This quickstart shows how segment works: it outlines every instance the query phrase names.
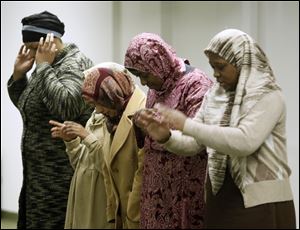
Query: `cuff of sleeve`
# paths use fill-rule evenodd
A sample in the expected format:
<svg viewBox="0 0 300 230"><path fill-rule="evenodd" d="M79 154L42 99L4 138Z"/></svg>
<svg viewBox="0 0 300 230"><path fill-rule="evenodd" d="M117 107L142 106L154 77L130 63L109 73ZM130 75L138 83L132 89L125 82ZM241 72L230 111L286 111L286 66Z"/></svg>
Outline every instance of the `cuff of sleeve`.
<svg viewBox="0 0 300 230"><path fill-rule="evenodd" d="M67 148L67 150L69 150L73 149L79 145L80 143L80 137L78 137L70 141L64 141Z"/></svg>
<svg viewBox="0 0 300 230"><path fill-rule="evenodd" d="M172 130L170 130L171 134L171 135L167 142L163 143L162 145L167 148L176 145L176 138L177 140L180 135L181 135L180 132Z"/></svg>
<svg viewBox="0 0 300 230"><path fill-rule="evenodd" d="M195 120L194 122L191 118L187 118L185 122L184 127L182 133L186 135L187 135L191 134L194 126L194 124Z"/></svg>
<svg viewBox="0 0 300 230"><path fill-rule="evenodd" d="M14 86L15 85L22 85L26 83L27 81L27 77L24 77L16 81L13 80L13 74L8 81L7 86L10 87Z"/></svg>
<svg viewBox="0 0 300 230"><path fill-rule="evenodd" d="M87 137L83 139L82 143L88 147L93 143L96 141L98 141L98 140L94 134L90 133Z"/></svg>

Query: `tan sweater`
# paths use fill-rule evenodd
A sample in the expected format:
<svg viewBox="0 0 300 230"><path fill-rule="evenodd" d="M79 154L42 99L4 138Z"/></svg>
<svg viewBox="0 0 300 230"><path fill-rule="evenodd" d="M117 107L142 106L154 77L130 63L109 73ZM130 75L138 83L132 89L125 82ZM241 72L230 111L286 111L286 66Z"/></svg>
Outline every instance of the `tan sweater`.
<svg viewBox="0 0 300 230"><path fill-rule="evenodd" d="M230 155L229 165L230 167L233 159L238 160L237 170L233 170L233 178L240 189L244 200L245 208L267 203L285 201L293 199L289 178L291 171L287 163L287 158L285 129L286 109L283 97L280 91L275 91L264 96L240 122L237 127L222 127L204 124L203 112L206 108L201 108L193 120L188 118L185 123L183 133L176 131L172 131L171 137L164 145L168 150L175 153L178 152L186 155L186 156L198 153L202 148L209 147L219 152Z"/></svg>

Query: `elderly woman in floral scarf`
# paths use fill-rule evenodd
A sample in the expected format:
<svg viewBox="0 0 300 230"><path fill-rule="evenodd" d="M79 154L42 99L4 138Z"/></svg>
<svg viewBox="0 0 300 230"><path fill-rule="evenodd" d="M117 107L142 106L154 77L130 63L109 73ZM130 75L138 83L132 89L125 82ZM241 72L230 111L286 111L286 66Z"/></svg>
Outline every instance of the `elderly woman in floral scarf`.
<svg viewBox="0 0 300 230"><path fill-rule="evenodd" d="M136 111L144 107L146 98L143 92L132 83L132 74L122 66L115 63L102 63L85 71L85 78L82 89L82 95L86 102L93 105L95 109L85 128L74 122L66 121L62 124L54 121L49 122L56 127L51 129L53 137L59 137L64 139L71 164L75 170L71 183L66 216L65 228L101 228L138 228L140 213L140 195L141 173L143 154L143 150L139 149L136 141L134 128L131 118Z"/></svg>
<svg viewBox="0 0 300 230"><path fill-rule="evenodd" d="M157 228L163 229L174 228L202 228L204 215L204 183L206 171L207 159L206 151L199 151L197 155L190 157L182 157L170 152L153 139L148 135L146 135L144 145L145 153L141 199L141 228L148 228L152 229ZM154 104L160 102L171 108L180 110L189 117L193 117L201 104L205 93L210 87L212 83L210 79L200 70L189 65L187 61L178 57L170 45L169 45L157 35L149 33L142 33L132 39L126 52L125 59L125 67L140 78L142 84L146 85L150 88L148 92L146 107L153 108ZM137 120L141 111L135 115L135 122L137 126L142 126Z"/></svg>
<svg viewBox="0 0 300 230"><path fill-rule="evenodd" d="M277 84L272 70L266 56L257 43L248 35L240 30L228 29L217 34L210 42L205 52L214 71L214 75L217 81L206 97L200 109L193 120L187 117L179 111L173 110L161 105L156 106L161 117L158 119L149 112L140 116L144 123L146 129L155 140L162 140L166 148L173 152L183 155L193 155L206 148L208 152L208 174L206 190L207 203L206 228L253 228L295 228L295 213L292 193L289 178L291 171L288 165L287 158L285 128L286 111L285 104L281 90ZM170 132L168 126L180 130ZM160 126L160 132L155 131Z"/></svg>

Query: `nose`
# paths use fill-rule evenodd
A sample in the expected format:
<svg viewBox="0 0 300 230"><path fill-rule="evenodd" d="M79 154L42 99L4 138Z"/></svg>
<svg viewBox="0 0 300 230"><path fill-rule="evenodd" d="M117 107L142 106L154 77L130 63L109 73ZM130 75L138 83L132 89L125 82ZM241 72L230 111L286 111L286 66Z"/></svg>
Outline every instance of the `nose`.
<svg viewBox="0 0 300 230"><path fill-rule="evenodd" d="M219 78L220 77L220 73L216 71L214 71L214 76L215 78Z"/></svg>
<svg viewBox="0 0 300 230"><path fill-rule="evenodd" d="M98 106L98 108L99 112L100 112L105 115L106 115L107 110L103 107L102 106Z"/></svg>
<svg viewBox="0 0 300 230"><path fill-rule="evenodd" d="M143 86L146 85L147 85L147 81L143 80L145 79L140 79L140 81Z"/></svg>

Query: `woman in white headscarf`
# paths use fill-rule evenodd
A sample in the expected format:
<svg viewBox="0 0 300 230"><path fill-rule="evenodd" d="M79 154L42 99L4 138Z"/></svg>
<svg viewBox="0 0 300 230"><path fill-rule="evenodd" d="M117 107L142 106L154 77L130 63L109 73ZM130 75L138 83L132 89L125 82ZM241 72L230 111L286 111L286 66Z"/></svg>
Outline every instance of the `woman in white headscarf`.
<svg viewBox="0 0 300 230"><path fill-rule="evenodd" d="M253 39L244 32L234 29L227 29L217 34L210 42L205 52L214 71L214 76L217 81L212 89L208 92L200 109L194 119L187 118L183 113L168 108L162 105L156 105L157 111L148 111L138 118L144 123L145 128L154 139L163 143L168 150L189 156L198 153L200 149L206 148L209 154L208 165L208 173L206 185L206 200L207 204L206 221L207 228L295 228L295 213L292 193L289 178L291 171L287 162L285 127L286 112L285 103L280 88L277 84L272 70L264 53Z"/></svg>

